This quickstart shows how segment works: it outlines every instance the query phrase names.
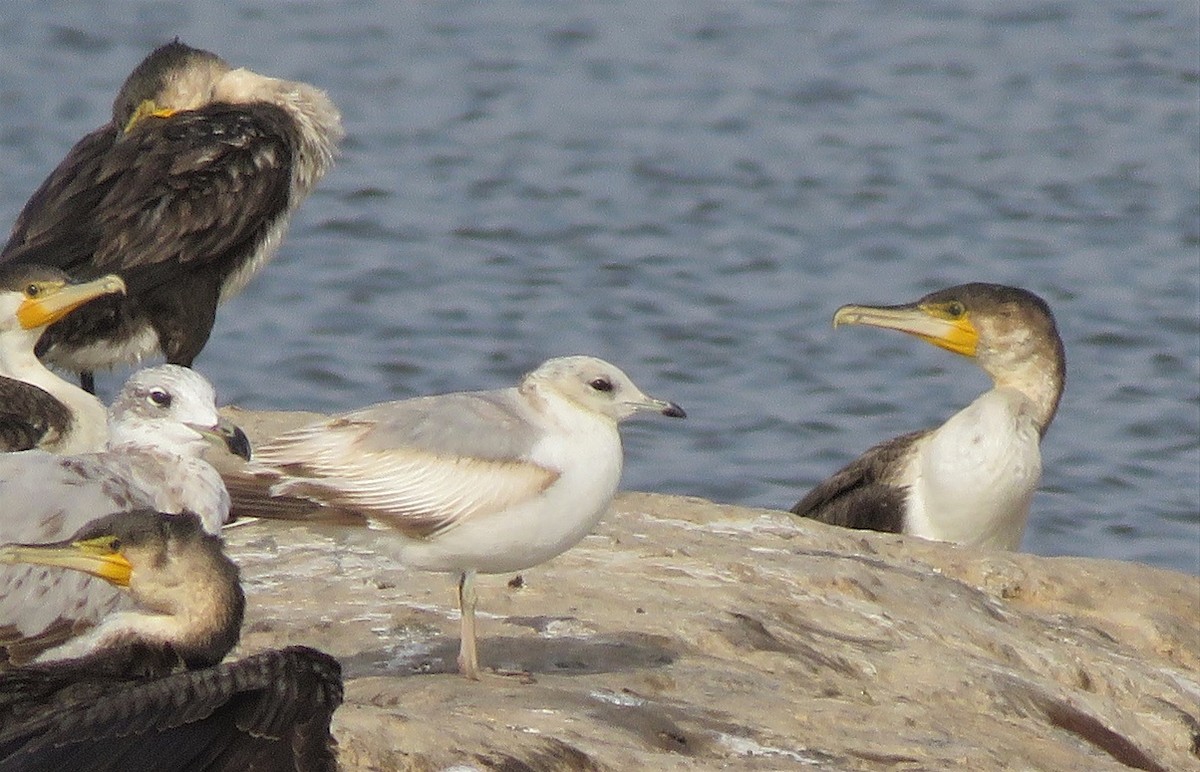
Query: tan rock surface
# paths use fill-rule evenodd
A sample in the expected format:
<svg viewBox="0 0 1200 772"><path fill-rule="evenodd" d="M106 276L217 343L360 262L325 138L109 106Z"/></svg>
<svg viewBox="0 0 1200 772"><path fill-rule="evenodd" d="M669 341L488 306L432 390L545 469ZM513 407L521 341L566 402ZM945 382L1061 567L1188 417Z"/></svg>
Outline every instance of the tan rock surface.
<svg viewBox="0 0 1200 772"><path fill-rule="evenodd" d="M564 555L515 577L481 577L479 584L480 654L483 665L531 675L470 682L455 674L458 624L451 578L405 570L372 552L287 523L259 521L233 527L226 535L230 553L241 565L250 607L237 656L294 642L317 646L340 658L347 678L346 701L333 723L345 770L523 769L1047 769L1200 769L1200 578L1128 563L989 552L795 521L787 513L719 505L699 499L624 493L596 532ZM257 440L296 422L297 415L230 413Z"/></svg>

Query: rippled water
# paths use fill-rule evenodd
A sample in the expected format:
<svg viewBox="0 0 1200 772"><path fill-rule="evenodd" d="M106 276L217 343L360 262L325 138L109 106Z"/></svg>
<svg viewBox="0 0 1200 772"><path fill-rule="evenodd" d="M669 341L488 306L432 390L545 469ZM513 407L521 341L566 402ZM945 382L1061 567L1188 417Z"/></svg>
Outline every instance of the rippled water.
<svg viewBox="0 0 1200 772"><path fill-rule="evenodd" d="M301 210L278 260L220 314L213 339L198 362L226 399L249 407L335 410L414 394L505 385L549 355L587 351L619 363L650 393L677 400L691 412L687 423L644 420L629 427L625 486L786 509L812 484L879 439L941 421L987 386L972 364L897 333L859 328L832 331L829 316L843 302L901 302L950 284L979 279L1021 285L1044 295L1056 312L1069 356L1069 390L1043 447L1046 470L1024 545L1031 552L1118 557L1200 573L1200 137L1197 8L1194 2L737 2L256 2L123 2L29 3L0 15L0 219L6 224L74 140L104 120L121 80L149 49L174 35L260 71L313 82L329 90L343 110L349 134L340 164Z"/></svg>

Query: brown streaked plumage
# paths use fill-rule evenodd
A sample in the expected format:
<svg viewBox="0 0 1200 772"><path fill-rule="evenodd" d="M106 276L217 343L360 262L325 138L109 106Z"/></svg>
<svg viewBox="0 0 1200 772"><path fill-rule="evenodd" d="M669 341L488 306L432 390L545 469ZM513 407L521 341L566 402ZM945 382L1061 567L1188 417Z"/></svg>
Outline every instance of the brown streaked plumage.
<svg viewBox="0 0 1200 772"><path fill-rule="evenodd" d="M227 519L230 501L218 473L202 456L213 442L247 458L249 453L244 433L218 415L212 386L198 372L175 365L161 365L132 375L111 407L111 434L107 449L94 453L59 455L36 451L0 455L0 542L43 543L64 539L95 517L96 512L116 512L146 507L169 512L191 511L201 517L206 527L215 533ZM18 662L60 642L115 609L124 598L111 587L81 574L49 576L45 569L23 566L0 566L0 657Z"/></svg>

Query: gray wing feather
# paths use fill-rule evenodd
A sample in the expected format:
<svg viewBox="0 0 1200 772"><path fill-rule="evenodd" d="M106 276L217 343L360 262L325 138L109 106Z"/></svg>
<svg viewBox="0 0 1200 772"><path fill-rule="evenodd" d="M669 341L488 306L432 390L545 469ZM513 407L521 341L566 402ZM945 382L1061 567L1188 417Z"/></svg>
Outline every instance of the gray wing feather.
<svg viewBox="0 0 1200 772"><path fill-rule="evenodd" d="M507 461L527 458L539 434L515 388L498 390L447 394L385 403L342 415L332 421L371 424L359 441L363 451L389 450L404 447L431 453L493 461Z"/></svg>

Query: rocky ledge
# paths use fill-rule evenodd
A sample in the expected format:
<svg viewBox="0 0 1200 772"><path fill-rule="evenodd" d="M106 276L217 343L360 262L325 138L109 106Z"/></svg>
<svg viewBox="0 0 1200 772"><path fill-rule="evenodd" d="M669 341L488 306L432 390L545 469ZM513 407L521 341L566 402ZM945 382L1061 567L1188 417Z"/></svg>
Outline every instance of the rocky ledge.
<svg viewBox="0 0 1200 772"><path fill-rule="evenodd" d="M1200 578L1130 563L990 552L798 521L783 512L728 506L682 497L626 492L596 532L562 556L518 575L479 578L480 655L482 664L506 673L472 683L455 674L458 624L451 578L411 571L329 535L281 522L253 521L235 525L225 534L230 553L240 565L250 607L235 657L294 642L317 646L340 658L346 675L346 700L333 721L344 770L502 769L506 770L879 769L1200 770ZM255 440L301 419L301 415L230 412Z"/></svg>

